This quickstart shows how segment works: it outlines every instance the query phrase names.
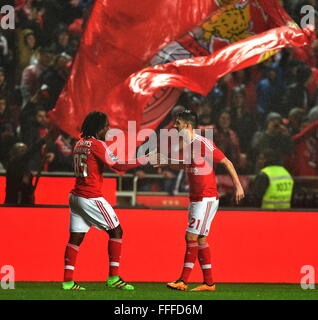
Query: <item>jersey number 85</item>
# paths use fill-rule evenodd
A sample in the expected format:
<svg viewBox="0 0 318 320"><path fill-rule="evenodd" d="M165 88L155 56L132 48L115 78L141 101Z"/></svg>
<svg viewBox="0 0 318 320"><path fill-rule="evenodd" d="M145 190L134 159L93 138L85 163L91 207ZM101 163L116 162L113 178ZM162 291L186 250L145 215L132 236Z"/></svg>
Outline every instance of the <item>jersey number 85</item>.
<svg viewBox="0 0 318 320"><path fill-rule="evenodd" d="M86 163L87 159L87 155L83 154L74 154L74 172L76 177L87 177L88 173L87 172L87 165Z"/></svg>

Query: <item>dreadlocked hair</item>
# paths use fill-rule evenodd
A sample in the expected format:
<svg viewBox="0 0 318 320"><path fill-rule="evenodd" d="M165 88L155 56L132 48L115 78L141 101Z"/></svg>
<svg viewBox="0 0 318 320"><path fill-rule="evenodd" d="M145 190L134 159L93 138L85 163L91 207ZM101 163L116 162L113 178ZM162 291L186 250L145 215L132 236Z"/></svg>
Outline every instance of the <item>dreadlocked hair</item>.
<svg viewBox="0 0 318 320"><path fill-rule="evenodd" d="M84 138L93 137L97 138L97 134L100 130L104 128L106 123L108 123L108 118L106 114L102 112L96 111L91 111L86 117L83 122L81 130L81 137Z"/></svg>

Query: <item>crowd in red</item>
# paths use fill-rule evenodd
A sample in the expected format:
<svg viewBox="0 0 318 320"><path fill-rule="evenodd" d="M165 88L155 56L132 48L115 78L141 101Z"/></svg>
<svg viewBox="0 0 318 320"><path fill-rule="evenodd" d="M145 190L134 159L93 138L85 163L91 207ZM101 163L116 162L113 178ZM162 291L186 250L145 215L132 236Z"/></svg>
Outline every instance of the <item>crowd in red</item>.
<svg viewBox="0 0 318 320"><path fill-rule="evenodd" d="M318 40L314 40L310 47L285 49L262 64L230 74L221 79L206 97L185 90L174 109L165 121L167 123L172 120L176 111L183 107L191 108L197 111L200 121L200 128L214 128L214 142L234 164L241 174L254 174L258 172L258 156L261 150L270 148L280 155L282 162L294 176L317 176L318 172ZM52 109L67 79L72 61L76 53L92 0L12 0L6 2L16 7L16 30L0 30L0 163L5 170L14 156L12 147L18 142L24 142L32 151L29 164L31 171L37 171L42 165L43 143L40 147L38 142L45 137L48 131L47 111ZM74 139L63 132L54 141L46 142L46 160L42 169L50 171L72 171L71 153ZM315 6L316 0L303 0L299 1L281 1L285 8L297 23L301 18L300 8L307 4ZM167 178L162 188L172 190L179 173L168 170L163 172ZM134 171L142 178L154 168L146 169ZM142 188L148 190L151 186L144 184Z"/></svg>

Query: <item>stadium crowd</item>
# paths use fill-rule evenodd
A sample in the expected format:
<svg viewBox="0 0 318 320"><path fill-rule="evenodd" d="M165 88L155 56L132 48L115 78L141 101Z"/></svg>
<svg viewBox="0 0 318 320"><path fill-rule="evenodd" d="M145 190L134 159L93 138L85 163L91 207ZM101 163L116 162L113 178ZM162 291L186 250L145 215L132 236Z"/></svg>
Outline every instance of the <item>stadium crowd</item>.
<svg viewBox="0 0 318 320"><path fill-rule="evenodd" d="M227 75L218 82L206 97L185 90L176 105L164 123L170 123L177 111L186 107L195 110L199 116L200 128L214 128L214 142L234 164L241 175L258 174L261 150L271 149L279 156L279 160L293 176L318 176L318 39L309 47L299 48L286 48L262 64ZM72 171L72 150L75 140L63 131L52 140L43 140L48 132L48 121L47 112L53 108L67 79L93 0L9 0L4 2L15 7L16 14L15 19L16 29L0 30L0 168L6 170L16 159L19 149L15 143L23 142L31 152L29 162L30 173L34 173L40 169L47 171ZM166 177L160 186L145 179L140 180L140 189L146 191L161 189L174 193L186 190L187 183L181 183L182 179L179 172L149 167L133 170L141 178L145 178L148 173L162 173ZM288 13L299 23L301 18L301 7L308 4L317 8L315 0L281 1ZM45 162L41 161L45 152ZM223 174L218 168L216 173Z"/></svg>

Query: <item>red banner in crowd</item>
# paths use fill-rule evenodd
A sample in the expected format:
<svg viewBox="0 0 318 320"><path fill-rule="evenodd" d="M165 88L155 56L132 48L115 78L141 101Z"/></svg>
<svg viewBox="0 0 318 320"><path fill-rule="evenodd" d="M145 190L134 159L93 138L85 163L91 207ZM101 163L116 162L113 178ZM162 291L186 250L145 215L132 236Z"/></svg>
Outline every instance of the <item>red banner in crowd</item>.
<svg viewBox="0 0 318 320"><path fill-rule="evenodd" d="M304 46L310 41L310 32L284 26L296 26L292 20L276 0L184 0L177 1L163 0L159 1L147 0L140 2L125 0L110 1L106 0L97 0L94 6L73 65L69 80L62 93L54 110L49 113L52 121L65 131L73 136L78 136L83 118L92 110L104 111L109 115L111 127L127 130L128 121L136 120L137 129L144 128L155 129L173 107L183 87L206 95L218 79L227 73L253 65L266 59L278 50L289 45Z"/></svg>

